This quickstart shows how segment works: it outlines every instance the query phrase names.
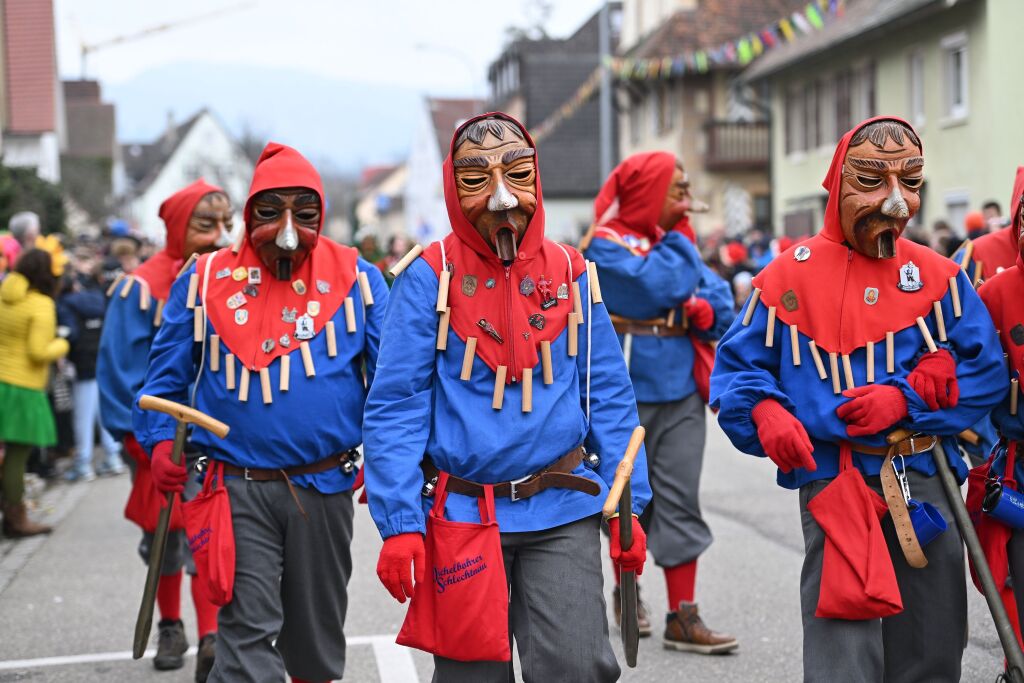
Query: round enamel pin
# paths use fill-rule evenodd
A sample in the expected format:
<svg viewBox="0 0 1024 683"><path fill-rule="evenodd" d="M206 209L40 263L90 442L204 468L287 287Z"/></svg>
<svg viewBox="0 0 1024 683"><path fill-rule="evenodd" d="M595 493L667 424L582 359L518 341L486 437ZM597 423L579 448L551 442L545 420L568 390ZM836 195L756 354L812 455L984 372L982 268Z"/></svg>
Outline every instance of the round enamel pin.
<svg viewBox="0 0 1024 683"><path fill-rule="evenodd" d="M797 262L803 262L809 259L811 255L811 251L809 247L805 246L798 246L794 252L793 257Z"/></svg>
<svg viewBox="0 0 1024 683"><path fill-rule="evenodd" d="M234 320L237 325L244 325L247 323L249 315L247 309L237 309L234 313Z"/></svg>
<svg viewBox="0 0 1024 683"><path fill-rule="evenodd" d="M306 286L303 280L299 279L293 281L291 285L296 294L300 295L300 296L305 294L307 290Z"/></svg>
<svg viewBox="0 0 1024 683"><path fill-rule="evenodd" d="M248 273L245 267L240 266L232 272L232 279L239 282L247 278Z"/></svg>

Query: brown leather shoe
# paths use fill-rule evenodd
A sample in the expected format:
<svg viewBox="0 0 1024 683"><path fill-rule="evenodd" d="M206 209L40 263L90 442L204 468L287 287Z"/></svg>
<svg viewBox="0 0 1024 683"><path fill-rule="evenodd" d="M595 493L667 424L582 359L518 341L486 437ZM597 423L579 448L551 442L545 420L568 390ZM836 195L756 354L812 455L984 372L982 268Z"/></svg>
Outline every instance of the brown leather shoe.
<svg viewBox="0 0 1024 683"><path fill-rule="evenodd" d="M640 637L650 637L652 633L652 627L649 618L649 614L647 606L640 597L640 587L637 585L638 599L637 605L639 634ZM612 600L616 627L621 628L621 610L620 587L616 585L613 590Z"/></svg>
<svg viewBox="0 0 1024 683"><path fill-rule="evenodd" d="M16 504L3 504L4 517L2 527L4 535L11 538L27 537L42 534L47 534L52 531L52 527L32 522L28 517L27 511L24 501Z"/></svg>
<svg viewBox="0 0 1024 683"><path fill-rule="evenodd" d="M666 615L666 628L664 634L664 648L702 654L722 654L730 652L738 648L738 642L734 636L715 632L706 627L699 614L697 603L681 602L678 611Z"/></svg>

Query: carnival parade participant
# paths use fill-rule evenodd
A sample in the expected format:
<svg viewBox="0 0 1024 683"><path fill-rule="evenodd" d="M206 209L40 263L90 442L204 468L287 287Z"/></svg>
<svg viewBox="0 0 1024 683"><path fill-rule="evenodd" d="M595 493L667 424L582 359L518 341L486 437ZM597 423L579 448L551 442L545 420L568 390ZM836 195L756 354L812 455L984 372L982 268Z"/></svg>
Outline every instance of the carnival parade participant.
<svg viewBox="0 0 1024 683"><path fill-rule="evenodd" d="M351 570L352 496L366 387L373 379L387 289L377 268L359 258L355 249L338 245L320 234L324 220L324 198L320 175L296 149L270 142L259 157L244 212L245 234L235 246L201 256L172 286L141 392L189 404L229 425L232 432L222 441L199 429L191 440L207 456L206 477L217 476L230 498L230 521L211 530L211 537L234 547L234 570L226 573L234 585L218 586L228 594L219 613L215 663L208 680L222 682L282 680L288 672L296 681L321 681L342 678L345 665L344 623ZM189 476L184 465L174 465L170 457L175 426L168 416L134 409L133 431L144 448L152 453L152 473L158 491L181 491Z"/></svg>
<svg viewBox="0 0 1024 683"><path fill-rule="evenodd" d="M443 167L445 199L453 233L428 247L421 258L404 259L389 302L377 376L368 399L365 423L366 480L370 511L384 540L376 572L398 602L414 598L399 641L434 653L436 681L510 681L509 641L514 637L527 681L616 681L620 672L609 642L600 558L600 509L638 417L628 375L601 297L595 270L573 249L545 239L543 199L535 145L523 126L503 113L475 116L457 128ZM650 497L642 450L633 471L633 546L625 552L618 547L620 518L610 519L613 560L625 570L643 570L646 539L637 519ZM445 545L454 528L493 531L492 551L461 558L459 544ZM444 613L440 596L457 594ZM430 622L415 621L436 605ZM454 555L451 566L438 559Z"/></svg>
<svg viewBox="0 0 1024 683"><path fill-rule="evenodd" d="M966 630L966 592L962 545L930 451L940 438L958 480L966 479L966 465L957 455L955 436L989 412L1003 395L1005 371L992 322L966 275L952 262L899 236L920 206L924 159L920 139L908 123L892 117L875 117L860 124L840 140L824 183L829 196L822 232L782 254L754 279L755 291L720 344L711 382L712 405L720 407L719 422L739 450L774 461L780 487L798 489L806 553L801 579L805 681L959 681Z"/></svg>
<svg viewBox="0 0 1024 683"><path fill-rule="evenodd" d="M975 239L966 239L952 257L965 271L976 287L1002 270L1013 268L1017 261L1018 251L1012 221L1011 225L995 229ZM1024 165L1017 168L1010 203L1011 209L1017 205L1024 189ZM1017 220L1015 213L1012 220Z"/></svg>
<svg viewBox="0 0 1024 683"><path fill-rule="evenodd" d="M56 310L54 297L63 265L55 269L52 255L41 249L31 248L21 252L13 271L6 276L0 286L0 440L5 447L2 469L2 529L5 536L14 538L49 533L52 527L30 521L24 500L25 487L24 483L25 469L32 448L49 446L56 442L56 430L53 413L46 397L45 388L51 364L69 352L68 340L56 336Z"/></svg>
<svg viewBox="0 0 1024 683"><path fill-rule="evenodd" d="M655 562L664 570L669 604L663 639L665 648L708 654L725 653L739 647L735 637L706 628L695 602L697 559L712 543L712 534L700 511L699 488L705 441L705 415L709 378L714 353L709 343L721 338L735 317L729 285L702 262L688 215L691 208L690 182L681 162L667 152L638 153L624 160L607 179L595 203L595 230L583 254L601 268L606 303L625 355L637 399L640 419L646 430L646 448L653 499L641 518ZM650 635L651 627L649 621L641 625L643 635Z"/></svg>
<svg viewBox="0 0 1024 683"><path fill-rule="evenodd" d="M170 196L161 205L159 213L166 227L166 246L127 276L122 275L109 287L107 312L101 336L97 367L102 425L123 445L133 472L133 488L124 514L144 530L138 553L148 563L162 497L154 486L149 457L135 438L131 416L133 400L145 379L152 343L164 320L165 307L175 278L189 259L215 250L231 230L232 212L230 201L222 189L199 179ZM212 603L190 557L179 505L172 519L157 594L159 640L153 663L158 670L174 670L183 667L188 644L181 618L181 586L185 568L191 576L191 593L196 613L199 638L195 681L205 681L213 662L217 623L217 606ZM192 498L200 488L191 481L185 498ZM201 455L190 447L189 459L193 462Z"/></svg>

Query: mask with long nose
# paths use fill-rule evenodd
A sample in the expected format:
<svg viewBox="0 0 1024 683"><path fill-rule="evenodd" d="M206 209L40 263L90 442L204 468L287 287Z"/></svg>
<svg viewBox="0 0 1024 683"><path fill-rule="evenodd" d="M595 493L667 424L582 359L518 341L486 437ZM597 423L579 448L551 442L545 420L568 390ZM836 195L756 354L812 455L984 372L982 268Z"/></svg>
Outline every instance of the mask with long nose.
<svg viewBox="0 0 1024 683"><path fill-rule="evenodd" d="M880 121L868 125L853 137L843 164L839 202L841 227L847 243L856 251L872 258L894 258L896 251L896 243L910 218L920 209L920 189L923 183L923 156L916 135L906 126L894 121Z"/></svg>
<svg viewBox="0 0 1024 683"><path fill-rule="evenodd" d="M319 194L307 188L270 189L259 193L252 200L250 222L250 240L264 265L280 280L290 280L294 271L302 264L316 242L321 219L322 207Z"/></svg>
<svg viewBox="0 0 1024 683"><path fill-rule="evenodd" d="M232 229L232 208L229 198L221 192L212 192L202 197L194 208L187 225L183 245L183 256L187 258L193 255L199 255L211 252L229 243L229 234Z"/></svg>
<svg viewBox="0 0 1024 683"><path fill-rule="evenodd" d="M460 133L453 156L457 191L461 209L465 216L500 259L510 263L516 256L517 248L537 207L535 150L529 146L521 132L515 125L502 119L488 118L473 122Z"/></svg>

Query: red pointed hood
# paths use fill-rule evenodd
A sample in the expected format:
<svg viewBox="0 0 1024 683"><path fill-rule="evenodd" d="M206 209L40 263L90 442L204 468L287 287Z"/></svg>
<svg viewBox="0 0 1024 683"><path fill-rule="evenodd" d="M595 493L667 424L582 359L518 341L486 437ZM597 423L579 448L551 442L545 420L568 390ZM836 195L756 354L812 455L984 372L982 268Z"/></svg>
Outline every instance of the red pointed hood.
<svg viewBox="0 0 1024 683"><path fill-rule="evenodd" d="M219 193L226 194L222 188L208 183L201 178L163 200L159 210L159 215L166 227L166 243L165 248L140 265L133 274L149 286L151 295L159 300L166 300L172 283L184 262L184 244L190 218L198 202L205 196L211 193Z"/></svg>
<svg viewBox="0 0 1024 683"><path fill-rule="evenodd" d="M830 166L822 185L828 193L829 197L825 212L823 228L821 234L830 240L841 243L845 240L841 225L839 203L842 168L852 137L863 128L870 124L880 121L893 121L904 125L913 130L912 126L906 121L894 116L876 116L863 121L844 135L838 143Z"/></svg>
<svg viewBox="0 0 1024 683"><path fill-rule="evenodd" d="M501 112L488 112L468 119L457 128L450 143L449 152L443 163L443 187L446 206L452 230L458 238L486 260L501 262L484 239L464 215L459 202L455 178L454 163L455 143L462 131L471 124L479 120L490 117L506 120L516 126L523 134L528 145L536 148L534 141L524 126L514 118ZM537 203L536 210L529 223L521 241L517 246L521 259L534 257L544 240L545 215L543 205L542 187L539 170L539 156L534 156L538 171L536 175L536 191Z"/></svg>
<svg viewBox="0 0 1024 683"><path fill-rule="evenodd" d="M658 225L660 215L676 164L676 156L667 152L646 152L632 155L621 162L607 178L595 200L594 207L595 220L600 227L606 227L620 234L632 233L656 243L664 233ZM611 217L605 218L614 201L618 201L618 206Z"/></svg>
<svg viewBox="0 0 1024 683"><path fill-rule="evenodd" d="M1009 209L1012 213L1012 232L1015 242L1019 240L1021 232L1020 212L1019 209L1021 202L1024 201L1024 166L1018 166L1016 173Z"/></svg>
<svg viewBox="0 0 1024 683"><path fill-rule="evenodd" d="M251 207L254 196L265 190L301 187L312 189L320 198L322 209L318 233L322 228L326 207L320 175L309 161L294 148L274 142L268 142L257 161L244 210L244 217L247 231L251 223Z"/></svg>

